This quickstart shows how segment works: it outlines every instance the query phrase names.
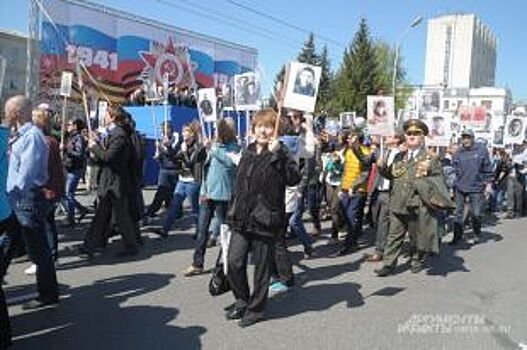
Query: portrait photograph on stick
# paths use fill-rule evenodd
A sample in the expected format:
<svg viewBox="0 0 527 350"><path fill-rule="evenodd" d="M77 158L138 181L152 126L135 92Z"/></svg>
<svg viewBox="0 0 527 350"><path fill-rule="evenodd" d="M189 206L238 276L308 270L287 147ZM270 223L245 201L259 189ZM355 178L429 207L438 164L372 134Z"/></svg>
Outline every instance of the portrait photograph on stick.
<svg viewBox="0 0 527 350"><path fill-rule="evenodd" d="M289 62L286 87L283 107L311 113L314 112L317 96L321 73L321 67L297 62Z"/></svg>

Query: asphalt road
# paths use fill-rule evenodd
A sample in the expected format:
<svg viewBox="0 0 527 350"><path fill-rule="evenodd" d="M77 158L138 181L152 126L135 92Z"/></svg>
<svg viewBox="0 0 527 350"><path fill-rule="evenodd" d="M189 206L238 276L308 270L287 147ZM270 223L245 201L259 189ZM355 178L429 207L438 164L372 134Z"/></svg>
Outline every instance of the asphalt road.
<svg viewBox="0 0 527 350"><path fill-rule="evenodd" d="M374 276L373 270L378 265L365 262L362 254L372 249L367 248L345 257L333 258L328 257L337 247L328 245L326 239L319 239L316 244L317 259L304 260L301 247L293 240L290 248L295 265L297 285L286 293L270 297L267 309L267 320L243 330L233 321L225 321L223 308L234 300L230 294L213 298L208 293L209 274L188 278L183 277L183 270L190 265L194 242L192 238L192 219L182 219L166 241L145 230L146 242L139 255L129 259L114 257L121 247L118 238L103 255L88 263L79 259L72 248L81 238L89 223L89 218L72 230L61 230L61 266L57 272L62 294L60 304L56 307L28 312L21 311L21 303L35 292L35 277L23 275L28 262L16 262L11 267L4 286L9 302L16 349L170 349L174 350L209 349L522 349L527 342L527 278L526 273L527 219L503 220L484 228L484 241L474 246L465 243L454 249L445 245L440 256L432 259L430 268L418 274L411 274L403 257L396 275L384 278ZM206 265L212 267L218 247L207 252ZM146 191L147 203L152 196L152 191ZM89 202L92 197L80 196L82 201Z"/></svg>

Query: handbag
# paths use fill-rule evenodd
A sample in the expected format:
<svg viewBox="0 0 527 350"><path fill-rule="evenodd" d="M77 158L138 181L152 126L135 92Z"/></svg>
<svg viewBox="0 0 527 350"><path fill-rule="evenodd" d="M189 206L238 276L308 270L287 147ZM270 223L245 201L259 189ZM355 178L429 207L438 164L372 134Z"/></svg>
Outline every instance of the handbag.
<svg viewBox="0 0 527 350"><path fill-rule="evenodd" d="M211 296L218 296L223 294L231 290L226 274L225 275L222 259L222 252L220 249L216 263L212 271L212 275L209 284L209 292Z"/></svg>

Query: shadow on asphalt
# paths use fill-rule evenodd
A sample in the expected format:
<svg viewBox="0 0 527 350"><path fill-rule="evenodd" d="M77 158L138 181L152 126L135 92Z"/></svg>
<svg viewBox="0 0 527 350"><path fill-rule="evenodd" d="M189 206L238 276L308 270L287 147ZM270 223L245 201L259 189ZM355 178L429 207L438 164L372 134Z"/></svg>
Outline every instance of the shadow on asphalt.
<svg viewBox="0 0 527 350"><path fill-rule="evenodd" d="M364 305L364 301L360 291L361 285L356 283L347 282L335 284L323 284L306 286L295 289L294 293L287 293L273 297L269 300L266 312L268 319L276 319L285 318L308 312L312 312L325 311L338 304L345 302L348 308L354 308Z"/></svg>
<svg viewBox="0 0 527 350"><path fill-rule="evenodd" d="M85 224L72 230L71 229L59 236L60 249L59 254L60 258L79 256L78 260L65 263L61 263L59 270L67 270L74 269L90 265L113 265L137 261L146 260L156 255L172 252L178 250L183 250L194 249L195 245L195 241L192 234L179 232L179 230L186 230L190 227L193 227L193 218L188 218L177 221L177 229L170 232L168 238L164 239L154 234L145 234L153 232L151 229L156 226L149 225L141 228L144 245L138 246L139 252L137 255L128 257L118 257L117 254L124 248L119 235L113 236L110 242L103 251L102 254L91 259L81 259L79 255L78 248L82 243L83 235L89 229L89 224ZM70 242L70 244L64 245L65 242ZM71 244L72 243L77 243L77 245Z"/></svg>
<svg viewBox="0 0 527 350"><path fill-rule="evenodd" d="M175 321L179 313L178 309L158 306L133 305L133 298L138 296L156 291L168 285L174 276L170 274L137 274L99 280L90 285L69 289L63 286L62 294L70 294L62 297L60 303L57 307L22 313L11 317L13 332L15 338L14 349L35 349L35 343L38 349L146 349L201 349L200 337L206 332L206 328L200 326L178 327Z"/></svg>

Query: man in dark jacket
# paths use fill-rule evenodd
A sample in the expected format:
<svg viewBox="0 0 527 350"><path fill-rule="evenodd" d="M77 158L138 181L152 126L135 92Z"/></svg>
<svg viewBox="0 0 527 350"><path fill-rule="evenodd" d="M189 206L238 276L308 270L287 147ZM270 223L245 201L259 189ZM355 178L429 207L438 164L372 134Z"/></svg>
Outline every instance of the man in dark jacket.
<svg viewBox="0 0 527 350"><path fill-rule="evenodd" d="M100 248L106 244L107 232L111 225L112 214L116 220L126 249L119 255L133 255L137 253L137 240L139 236L138 229L134 222L130 203L134 203L133 199L136 187L134 175L132 154L133 150L129 135L123 126L125 125L126 113L120 106L112 106L107 109L106 122L109 132L101 144L92 134L89 143L89 147L100 167L100 173L97 194L100 199L92 224L84 240L84 245L81 252L91 256L95 248Z"/></svg>
<svg viewBox="0 0 527 350"><path fill-rule="evenodd" d="M463 233L463 214L466 200L469 200L472 217L472 226L475 237L475 241L479 239L481 232L481 213L484 200L484 191L490 192L493 178L493 171L488 152L485 147L474 142L474 135L473 131L469 129L465 129L461 134L462 140L462 145L456 152L453 157L452 164L456 173L456 179L454 184L456 208L454 226L454 235L453 240L448 244L455 245L462 239Z"/></svg>
<svg viewBox="0 0 527 350"><path fill-rule="evenodd" d="M228 222L233 230L229 246L227 261L228 266L227 277L235 298L236 302L226 315L227 319L242 319L238 324L242 327L247 327L263 319L263 313L267 298L270 279L270 264L272 257L272 248L276 238L285 228L285 188L299 183L301 178L297 165L283 145L273 137L277 115L272 109L265 109L258 112L253 118L253 128L256 140L244 151L237 170L233 204L228 216ZM247 259L251 251L255 265L253 291L250 295L247 277Z"/></svg>
<svg viewBox="0 0 527 350"><path fill-rule="evenodd" d="M80 222L87 212L87 208L81 205L75 198L75 194L79 182L83 174L86 164L86 160L85 156L86 150L86 143L82 131L84 127L84 122L79 119L68 121L67 130L68 138L65 145L61 145L63 152L63 158L64 166L67 172L66 183L66 202L68 226L73 226L74 220L75 209L78 209L80 213L79 222Z"/></svg>

